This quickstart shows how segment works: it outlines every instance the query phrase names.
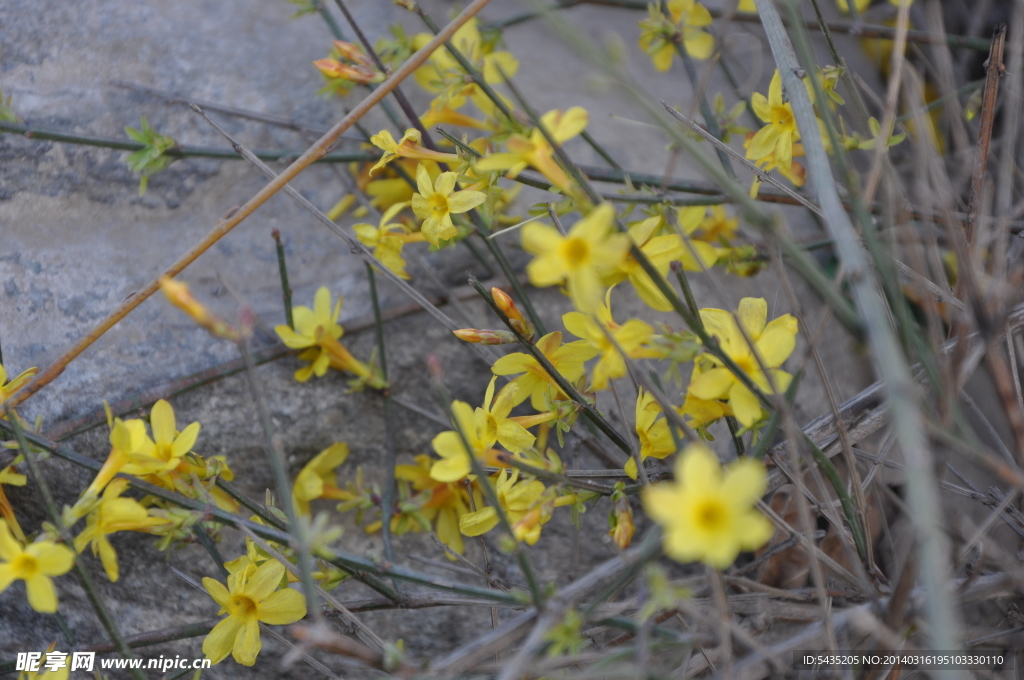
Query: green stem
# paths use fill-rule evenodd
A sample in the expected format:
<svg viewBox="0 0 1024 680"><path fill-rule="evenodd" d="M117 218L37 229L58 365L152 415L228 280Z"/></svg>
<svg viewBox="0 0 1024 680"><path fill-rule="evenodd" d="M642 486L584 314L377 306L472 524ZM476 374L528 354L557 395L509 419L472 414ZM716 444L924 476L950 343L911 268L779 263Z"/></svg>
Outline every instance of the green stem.
<svg viewBox="0 0 1024 680"><path fill-rule="evenodd" d="M112 138L79 135L6 121L0 121L0 133L5 132L20 134L30 139L45 141L52 141L119 150L136 151L143 149L145 145L135 141ZM164 151L164 156L172 158L212 158L230 160L239 158L238 153L231 149L225 149L184 145L178 145ZM377 160L380 155L378 151L331 152L316 161L318 163L342 163ZM267 161L276 161L302 156L303 150L258 150L253 152L259 159Z"/></svg>
<svg viewBox="0 0 1024 680"><path fill-rule="evenodd" d="M282 293L286 320L287 324L290 328L294 329L294 323L292 305L292 291L290 287L288 274L285 257L285 251L279 230L275 229L271 231L275 242Z"/></svg>

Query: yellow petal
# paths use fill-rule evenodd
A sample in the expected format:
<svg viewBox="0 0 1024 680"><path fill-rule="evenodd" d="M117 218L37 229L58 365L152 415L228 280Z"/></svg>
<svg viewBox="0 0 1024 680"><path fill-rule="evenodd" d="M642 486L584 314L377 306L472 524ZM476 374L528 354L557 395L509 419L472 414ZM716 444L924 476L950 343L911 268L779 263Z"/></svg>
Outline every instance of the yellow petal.
<svg viewBox="0 0 1024 680"><path fill-rule="evenodd" d="M762 410L758 398L747 387L736 381L731 390L729 396L729 403L737 420L746 427L753 425L762 416Z"/></svg>
<svg viewBox="0 0 1024 680"><path fill-rule="evenodd" d="M492 507L488 506L477 511L465 514L460 519L459 527L463 535L470 536L479 536L489 531L497 525L499 520L496 510Z"/></svg>
<svg viewBox="0 0 1024 680"><path fill-rule="evenodd" d="M152 430L154 440L159 444L170 444L174 439L176 432L176 428L175 417L173 409L167 401L162 399L157 401L152 410L150 416L150 423Z"/></svg>
<svg viewBox="0 0 1024 680"><path fill-rule="evenodd" d="M739 304L737 314L737 318L751 338L756 341L760 336L765 327L767 315L767 304L764 298L742 298Z"/></svg>
<svg viewBox="0 0 1024 680"><path fill-rule="evenodd" d="M202 650L205 656L210 659L212 663L216 664L225 659L232 651L237 634L243 623L241 617L229 616L218 623L204 639Z"/></svg>
<svg viewBox="0 0 1024 680"><path fill-rule="evenodd" d="M199 422L193 422L184 429L177 437L174 441L172 448L172 453L176 458L180 458L190 451L194 445L199 433L201 426Z"/></svg>
<svg viewBox="0 0 1024 680"><path fill-rule="evenodd" d="M44 541L29 545L26 552L35 557L39 571L48 576L58 576L67 573L73 566L75 554L71 549L66 546Z"/></svg>
<svg viewBox="0 0 1024 680"><path fill-rule="evenodd" d="M52 613L57 611L57 597L55 589L50 578L41 574L38 574L27 579L26 582L27 598L30 605L34 610L43 613Z"/></svg>
<svg viewBox="0 0 1024 680"><path fill-rule="evenodd" d="M767 473L764 466L760 461L745 457L736 460L726 468L722 484L722 493L734 506L748 508L764 495L767 485Z"/></svg>
<svg viewBox="0 0 1024 680"><path fill-rule="evenodd" d="M261 601L270 595L277 587L285 573L285 567L275 559L270 559L259 567L246 584L244 593L257 602Z"/></svg>
<svg viewBox="0 0 1024 680"><path fill-rule="evenodd" d="M703 445L697 444L688 447L677 462L675 470L677 478L685 490L696 490L702 492L713 490L720 486L721 468L717 456Z"/></svg>
<svg viewBox="0 0 1024 680"><path fill-rule="evenodd" d="M293 623L303 618L307 612L305 597L299 592L290 588L286 588L273 593L257 606L257 618L262 622L273 625L284 625Z"/></svg>
<svg viewBox="0 0 1024 680"><path fill-rule="evenodd" d="M261 642L258 622L255 616L251 616L244 621L236 636L232 652L232 656L237 663L247 666L253 666L261 648Z"/></svg>
<svg viewBox="0 0 1024 680"><path fill-rule="evenodd" d="M15 540L6 520L0 519L0 560L10 562L14 560L22 551L20 544Z"/></svg>
<svg viewBox="0 0 1024 680"><path fill-rule="evenodd" d="M480 205L486 201L486 196L483 192L470 190L463 190L451 194L448 198L448 208L450 213L455 214L459 214L464 213Z"/></svg>
<svg viewBox="0 0 1024 680"><path fill-rule="evenodd" d="M699 375L692 380L687 392L700 399L716 399L721 398L728 394L731 387L736 381L736 377L726 368L714 368Z"/></svg>
<svg viewBox="0 0 1024 680"><path fill-rule="evenodd" d="M218 581L209 577L202 578L202 584L214 601L224 609L230 600L230 595L226 587Z"/></svg>

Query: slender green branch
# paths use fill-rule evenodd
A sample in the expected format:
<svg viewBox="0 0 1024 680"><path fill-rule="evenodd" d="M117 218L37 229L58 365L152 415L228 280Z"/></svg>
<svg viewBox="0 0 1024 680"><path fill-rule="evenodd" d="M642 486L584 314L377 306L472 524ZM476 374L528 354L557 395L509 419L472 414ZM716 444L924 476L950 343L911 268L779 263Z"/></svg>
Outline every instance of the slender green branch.
<svg viewBox="0 0 1024 680"><path fill-rule="evenodd" d="M275 242L278 265L282 291L283 303L285 312L286 322L289 327L294 329L294 323L292 305L292 291L290 286L285 256L285 251L279 230L275 229L272 232L272 236Z"/></svg>
<svg viewBox="0 0 1024 680"><path fill-rule="evenodd" d="M0 133L4 132L20 134L27 138L42 141L52 141L119 150L136 151L146 148L144 144L130 140L80 135L42 128L6 121L0 121ZM238 153L231 149L178 145L165 151L164 155L173 158L211 158L229 160L239 159ZM377 150L367 151L339 152L329 153L313 162L320 163L344 163L376 160L381 155ZM267 161L278 161L296 158L302 155L303 150L258 150L252 152L257 158Z"/></svg>

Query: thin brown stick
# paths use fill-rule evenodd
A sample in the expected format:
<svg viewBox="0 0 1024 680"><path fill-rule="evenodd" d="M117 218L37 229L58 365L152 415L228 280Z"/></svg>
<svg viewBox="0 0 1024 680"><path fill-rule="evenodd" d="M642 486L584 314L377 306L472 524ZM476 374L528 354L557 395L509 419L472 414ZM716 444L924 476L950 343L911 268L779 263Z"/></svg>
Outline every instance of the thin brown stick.
<svg viewBox="0 0 1024 680"><path fill-rule="evenodd" d="M231 215L219 221L212 231L163 272L161 276L174 277L250 215L312 163L326 154L339 137L425 62L433 52L450 39L459 28L483 9L491 0L475 0L426 45L415 53L347 115L333 127L287 168L279 174L254 196ZM61 375L68 364L81 354L122 319L158 290L160 277L156 277L141 289L131 294L96 327L76 343L28 385L3 405L3 415Z"/></svg>
<svg viewBox="0 0 1024 680"><path fill-rule="evenodd" d="M994 123L1000 78L1005 70L1003 63L1003 54L1006 36L1006 27L1004 23L997 28L992 40L990 52L987 63L986 78L980 120L978 151L976 155L972 177L965 234L969 247L972 242L980 209Z"/></svg>

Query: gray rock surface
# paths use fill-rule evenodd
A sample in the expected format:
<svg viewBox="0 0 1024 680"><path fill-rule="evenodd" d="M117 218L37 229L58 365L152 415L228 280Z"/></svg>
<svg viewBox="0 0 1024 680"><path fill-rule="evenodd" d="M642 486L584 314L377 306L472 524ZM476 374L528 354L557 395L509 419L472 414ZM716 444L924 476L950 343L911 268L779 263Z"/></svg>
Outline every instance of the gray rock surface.
<svg viewBox="0 0 1024 680"><path fill-rule="evenodd" d="M315 95L321 80L309 62L326 55L331 37L317 16L288 20L295 7L281 0L35 2L8 0L0 5L0 89L14 96L15 110L31 125L118 138L145 113L156 129L191 145L223 146L222 141L182 104L172 105L112 84L123 80L239 107L328 125L342 114L342 103ZM259 191L265 180L241 161L183 160L153 178L143 198L121 152L2 136L0 140L0 338L9 371L48 365L135 289L156 275L207 232L221 215ZM271 228L279 228L286 240L296 304L308 304L321 284L345 295L343 323L370 313L363 265L340 242L283 195L275 197L184 272L196 295L231 319L238 307L227 290L235 291L270 326L282 321L280 294ZM235 347L209 337L158 296L140 306L22 409L27 417L43 416L44 430L117 399L235 358ZM508 29L505 41L522 63L517 81L539 110L583 104L592 114L591 131L625 167L661 172L668 164L667 138L629 121L643 118L637 107L608 90L576 56L539 23ZM294 471L331 441L347 441L353 451L345 470L362 464L371 478L380 479L384 445L381 399L370 393L348 393L338 374L300 386L291 379L295 361L287 359L257 369ZM213 618L218 607L203 593L194 591L171 573L173 566L197 580L216 571L206 552L194 547L164 556L146 538L116 535L123 576L115 588L106 583L96 559L85 558L125 634L132 634ZM197 452L227 455L243 490L259 499L272 484L250 395L242 377L236 375L173 400L181 422L203 422ZM395 394L436 412L423 361L429 352L441 357L454 396L478 404L489 377L485 366L427 316L420 313L387 324L388 357ZM364 619L386 640L404 639L413 658L437 654L467 641L490 625L490 612L444 609L368 614ZM645 85L672 104L690 104L690 89L680 70L655 75L635 47L637 13L587 6L572 13L596 38L619 32ZM54 619L30 611L17 585L0 595L0 659L62 639ZM751 280L695 278L695 291L702 306L733 306L744 295L765 296L774 315L790 310L776 277L769 272ZM829 325L820 346L843 400L871 380L849 338ZM310 141L295 131L214 115L249 147L300 149ZM544 529L550 544L530 551L545 579L564 584L571 532L563 516ZM72 577L60 578L61 610L82 643L105 639ZM293 183L311 201L326 209L345 192L332 169L316 165ZM404 454L425 453L439 427L420 416L398 410L397 444ZM421 28L389 2L366 0L351 3L370 36L379 36L390 21L400 20L414 32ZM460 285L478 265L463 248L424 257L446 286ZM605 506L586 514L583 569L615 553L605 536ZM270 677L284 648L264 637L266 662L251 671L228 661L207 674L211 677ZM57 460L46 464L60 502L72 502L89 477ZM802 387L797 413L803 421L828 410L820 382L811 372ZM752 65L742 73L764 89L767 71L751 38L735 36L730 44ZM26 527L37 527L44 514L27 487L9 491ZM104 427L69 440L74 449L99 460L108 452ZM377 555L380 537L366 535L346 518L345 550ZM569 305L555 290L545 290L534 297L552 327ZM421 535L399 538L400 552L443 560L439 550ZM197 655L201 639L145 649L144 658L165 654ZM653 316L629 294L616 297L616 317ZM349 337L355 355L368 358L374 345L372 332ZM485 15L494 19L523 10L519 2L495 2ZM823 312L815 297L795 281L814 325ZM241 552L241 538L227 533L220 550L230 559ZM431 294L436 287L420 266L413 265L414 284ZM385 308L408 304L400 292L382 285ZM581 162L599 163L597 156L578 141L570 149ZM700 177L693 164L683 157L675 165L676 176ZM467 309L480 326L495 325L480 304ZM343 600L361 597L365 589L345 584L336 592ZM794 219L794 230L812 236L818 227ZM430 2L432 15L441 20L451 6ZM376 112L366 124L375 131L386 123ZM514 570L498 559L499 573L518 579ZM420 108L429 98L405 87ZM309 669L298 665L288 674L307 678ZM524 191L523 207L540 197Z"/></svg>

